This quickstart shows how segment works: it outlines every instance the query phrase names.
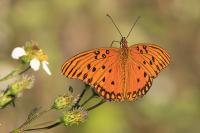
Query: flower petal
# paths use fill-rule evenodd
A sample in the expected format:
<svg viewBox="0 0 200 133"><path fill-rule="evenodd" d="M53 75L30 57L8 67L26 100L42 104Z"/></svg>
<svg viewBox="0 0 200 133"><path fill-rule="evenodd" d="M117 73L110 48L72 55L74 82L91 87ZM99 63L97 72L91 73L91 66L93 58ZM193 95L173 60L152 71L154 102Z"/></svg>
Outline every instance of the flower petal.
<svg viewBox="0 0 200 133"><path fill-rule="evenodd" d="M12 58L14 59L18 59L23 56L27 54L26 53L24 49L25 48L19 47L15 47L17 48L14 48L11 54Z"/></svg>
<svg viewBox="0 0 200 133"><path fill-rule="evenodd" d="M48 64L50 64L46 61L42 61L42 65L44 70L45 70L48 75L51 75L50 68L49 70Z"/></svg>
<svg viewBox="0 0 200 133"><path fill-rule="evenodd" d="M34 58L30 61L30 65L31 67L34 71L38 71L40 67L40 61L38 59Z"/></svg>

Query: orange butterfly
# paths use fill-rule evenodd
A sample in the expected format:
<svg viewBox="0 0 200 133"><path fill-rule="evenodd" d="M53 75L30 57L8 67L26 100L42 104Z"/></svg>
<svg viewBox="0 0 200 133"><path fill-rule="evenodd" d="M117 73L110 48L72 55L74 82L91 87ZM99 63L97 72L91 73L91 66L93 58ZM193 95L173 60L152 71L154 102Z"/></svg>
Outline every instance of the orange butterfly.
<svg viewBox="0 0 200 133"><path fill-rule="evenodd" d="M103 97L107 100L112 101L125 101L123 100L131 101L143 96L147 93L150 88L152 84L153 79L158 76L159 72L164 68L170 63L170 57L168 53L162 48L154 44L146 43L141 43L133 45L128 48L127 42L127 38L132 30L138 19L137 19L126 38L123 36L120 42L120 48L115 48L111 47L105 48L98 48L83 52L73 57L65 62L62 67L62 72L66 77L74 79L79 79L92 86L97 94ZM111 17L108 15L111 20L119 32L121 36L122 36L118 28Z"/></svg>

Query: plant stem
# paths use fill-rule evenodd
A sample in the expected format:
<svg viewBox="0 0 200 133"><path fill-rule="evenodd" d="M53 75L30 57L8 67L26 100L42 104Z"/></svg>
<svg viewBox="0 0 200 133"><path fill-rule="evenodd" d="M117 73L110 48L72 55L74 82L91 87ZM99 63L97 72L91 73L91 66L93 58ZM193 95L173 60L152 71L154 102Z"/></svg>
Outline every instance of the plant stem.
<svg viewBox="0 0 200 133"><path fill-rule="evenodd" d="M86 109L88 111L89 111L96 108L97 107L101 105L106 102L105 100L101 100L100 102Z"/></svg>
<svg viewBox="0 0 200 133"><path fill-rule="evenodd" d="M29 67L25 68L26 69L22 71L18 74L20 75L24 73L30 69L32 67L28 66Z"/></svg>
<svg viewBox="0 0 200 133"><path fill-rule="evenodd" d="M96 96L98 95L93 91L92 90L92 95L85 101L80 105L83 106L89 102L90 100Z"/></svg>
<svg viewBox="0 0 200 133"><path fill-rule="evenodd" d="M75 106L79 105L79 103L81 100L86 91L86 89L84 89L81 94L75 105Z"/></svg>
<svg viewBox="0 0 200 133"><path fill-rule="evenodd" d="M62 122L58 121L53 124L45 127L37 128L32 128L24 130L24 131L28 131L39 130L50 129L55 127L61 124L61 123Z"/></svg>
<svg viewBox="0 0 200 133"><path fill-rule="evenodd" d="M81 104L81 106L83 106L87 103L93 98L94 98L95 95L91 95L88 99Z"/></svg>
<svg viewBox="0 0 200 133"><path fill-rule="evenodd" d="M72 106L71 110L75 107L79 107L79 104L86 91L87 90L91 87L89 85L85 85L85 87L81 93L79 98L75 104L76 105Z"/></svg>

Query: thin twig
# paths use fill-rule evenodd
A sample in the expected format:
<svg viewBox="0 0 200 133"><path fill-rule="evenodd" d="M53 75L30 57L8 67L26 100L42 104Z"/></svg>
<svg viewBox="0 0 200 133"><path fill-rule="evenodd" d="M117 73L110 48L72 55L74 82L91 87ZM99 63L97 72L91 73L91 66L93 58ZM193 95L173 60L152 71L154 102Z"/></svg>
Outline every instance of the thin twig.
<svg viewBox="0 0 200 133"><path fill-rule="evenodd" d="M81 100L86 91L86 89L84 89L81 94L75 105L75 106L78 105L79 105L79 103Z"/></svg>
<svg viewBox="0 0 200 133"><path fill-rule="evenodd" d="M26 122L25 122L18 128L16 129L19 129L21 131L25 131L25 127L26 129L28 125L29 126L31 122L35 120L39 117L40 117L51 110L53 108L49 108L51 109L45 110L37 114L33 117L29 119L29 117Z"/></svg>
<svg viewBox="0 0 200 133"><path fill-rule="evenodd" d="M89 90L87 89L91 87L87 85L85 85L85 87L81 93L79 98L75 104L76 105L72 106L71 110L76 107L79 107L79 104L86 91L87 90Z"/></svg>
<svg viewBox="0 0 200 133"><path fill-rule="evenodd" d="M61 122L59 121L57 122L56 122L53 124L45 127L37 128L32 128L24 130L25 131L30 131L37 130L41 130L50 129L55 127L61 124Z"/></svg>
<svg viewBox="0 0 200 133"><path fill-rule="evenodd" d="M95 97L95 95L91 95L88 99L81 104L82 107L86 104L93 98Z"/></svg>
<svg viewBox="0 0 200 133"><path fill-rule="evenodd" d="M105 100L101 100L101 101L93 106L90 107L85 110L89 111L96 108L97 107L101 105L106 102Z"/></svg>
<svg viewBox="0 0 200 133"><path fill-rule="evenodd" d="M25 70L22 71L18 74L20 75L24 73L30 69L32 67L28 66Z"/></svg>

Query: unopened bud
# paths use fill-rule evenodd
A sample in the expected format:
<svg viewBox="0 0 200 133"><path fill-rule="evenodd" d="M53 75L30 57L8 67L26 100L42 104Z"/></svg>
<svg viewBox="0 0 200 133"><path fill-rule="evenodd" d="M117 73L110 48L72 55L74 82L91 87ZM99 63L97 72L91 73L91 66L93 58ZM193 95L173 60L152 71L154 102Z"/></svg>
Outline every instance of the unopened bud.
<svg viewBox="0 0 200 133"><path fill-rule="evenodd" d="M74 124L78 125L79 124L83 122L87 119L88 115L87 111L80 107L81 108L75 109L74 109L71 111L64 112L62 117L60 119L62 123L66 126L70 126Z"/></svg>

